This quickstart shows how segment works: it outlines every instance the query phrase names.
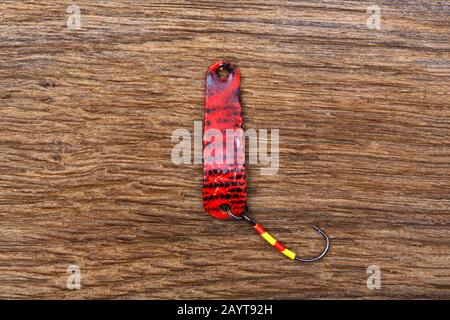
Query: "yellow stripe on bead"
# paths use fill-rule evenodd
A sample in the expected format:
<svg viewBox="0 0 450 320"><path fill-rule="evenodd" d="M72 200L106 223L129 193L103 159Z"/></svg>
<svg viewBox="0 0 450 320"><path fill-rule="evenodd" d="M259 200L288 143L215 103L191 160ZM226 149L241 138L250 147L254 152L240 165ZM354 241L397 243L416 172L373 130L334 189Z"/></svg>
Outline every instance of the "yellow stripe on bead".
<svg viewBox="0 0 450 320"><path fill-rule="evenodd" d="M265 232L266 233L262 233L261 236L268 242L273 246L274 244L275 246L276 240L276 239L272 237L269 233Z"/></svg>
<svg viewBox="0 0 450 320"><path fill-rule="evenodd" d="M293 260L295 259L296 254L288 249L286 249L282 251L282 255L283 254L289 258Z"/></svg>

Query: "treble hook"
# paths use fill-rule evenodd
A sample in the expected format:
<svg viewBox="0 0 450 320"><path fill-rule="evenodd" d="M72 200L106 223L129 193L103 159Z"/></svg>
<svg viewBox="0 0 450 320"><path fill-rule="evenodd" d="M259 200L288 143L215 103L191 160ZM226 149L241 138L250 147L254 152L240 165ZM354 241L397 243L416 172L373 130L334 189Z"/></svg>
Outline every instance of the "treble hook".
<svg viewBox="0 0 450 320"><path fill-rule="evenodd" d="M286 248L279 242L267 232L254 220L247 215L249 210L247 205L244 215L238 216L232 215L230 206L226 205L222 205L221 208L224 211L234 220L243 220L250 224L255 228L256 232L262 236L265 240L283 254L289 258L295 261L308 263L317 261L323 258L327 253L329 249L330 245L330 240L327 234L321 229L314 225L310 226L323 237L325 241L325 248L318 256L310 258L300 258L292 251Z"/></svg>

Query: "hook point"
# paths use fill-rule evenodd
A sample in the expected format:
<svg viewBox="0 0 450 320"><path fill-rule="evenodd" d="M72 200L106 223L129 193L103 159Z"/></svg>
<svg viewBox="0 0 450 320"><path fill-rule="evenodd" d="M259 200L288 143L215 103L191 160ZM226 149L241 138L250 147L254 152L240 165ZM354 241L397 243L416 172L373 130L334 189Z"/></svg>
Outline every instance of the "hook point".
<svg viewBox="0 0 450 320"><path fill-rule="evenodd" d="M326 242L325 247L321 254L315 257L311 258L301 258L295 257L296 262L297 261L304 262L314 262L319 260L323 258L327 253L329 249L330 245L330 240L327 234L320 228L315 225L311 224L310 226L324 238L325 242Z"/></svg>

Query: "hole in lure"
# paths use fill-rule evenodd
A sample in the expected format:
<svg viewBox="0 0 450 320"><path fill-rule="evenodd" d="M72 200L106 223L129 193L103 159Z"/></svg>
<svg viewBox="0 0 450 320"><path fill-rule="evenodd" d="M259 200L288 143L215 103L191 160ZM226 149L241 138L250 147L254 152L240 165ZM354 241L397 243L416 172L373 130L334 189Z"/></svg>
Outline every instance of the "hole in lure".
<svg viewBox="0 0 450 320"><path fill-rule="evenodd" d="M224 81L228 79L230 72L225 65L221 65L216 71L217 76L220 80Z"/></svg>
<svg viewBox="0 0 450 320"><path fill-rule="evenodd" d="M206 83L205 102L204 123L209 125L204 125L203 142L203 205L205 210L214 217L221 219L246 221L270 244L287 257L297 262L312 262L317 261L324 257L330 248L330 239L324 231L315 225L310 226L326 240L324 250L317 256L310 258L301 258L285 247L266 231L254 220L248 216L245 170L244 164L237 161L230 163L217 162L214 157L218 150L223 151L223 155L227 152L225 148L223 150L214 148L214 154L207 155L215 139L209 139L209 130L213 129L215 133L226 137L225 132L231 129L242 129L242 112L240 102L240 73L236 65L219 60L208 68ZM243 147L245 140L237 141L235 147Z"/></svg>

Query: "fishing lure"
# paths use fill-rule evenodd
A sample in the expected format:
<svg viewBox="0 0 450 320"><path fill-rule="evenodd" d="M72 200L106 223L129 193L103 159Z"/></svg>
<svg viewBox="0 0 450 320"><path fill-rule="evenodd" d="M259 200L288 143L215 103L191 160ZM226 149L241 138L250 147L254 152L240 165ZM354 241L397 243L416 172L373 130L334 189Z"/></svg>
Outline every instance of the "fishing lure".
<svg viewBox="0 0 450 320"><path fill-rule="evenodd" d="M240 73L236 65L222 61L218 61L209 67L206 76L203 140L203 208L211 215L219 219L238 220L246 221L270 244L283 254L294 261L309 262L320 260L328 251L330 244L329 237L317 226L311 225L325 240L325 247L321 254L312 258L300 258L292 251L285 247L266 231L256 221L249 217L249 210L247 205L246 180L244 160L245 156L244 148L245 144L242 126L242 109L240 101Z"/></svg>

